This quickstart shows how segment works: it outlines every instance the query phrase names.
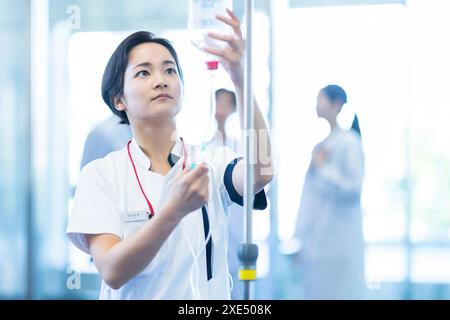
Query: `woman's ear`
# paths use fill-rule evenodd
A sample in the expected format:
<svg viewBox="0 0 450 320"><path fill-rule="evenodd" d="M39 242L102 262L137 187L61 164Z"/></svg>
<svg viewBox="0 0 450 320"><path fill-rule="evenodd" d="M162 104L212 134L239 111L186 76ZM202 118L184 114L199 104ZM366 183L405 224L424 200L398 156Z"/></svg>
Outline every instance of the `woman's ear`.
<svg viewBox="0 0 450 320"><path fill-rule="evenodd" d="M113 99L114 105L116 109L116 110L121 111L126 111L126 106L122 98L121 97L117 97Z"/></svg>

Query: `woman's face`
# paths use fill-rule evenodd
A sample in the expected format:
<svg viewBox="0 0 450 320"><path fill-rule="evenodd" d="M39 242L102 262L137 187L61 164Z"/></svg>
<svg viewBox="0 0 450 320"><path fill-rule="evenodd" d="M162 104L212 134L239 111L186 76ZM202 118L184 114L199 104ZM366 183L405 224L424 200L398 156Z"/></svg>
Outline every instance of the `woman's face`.
<svg viewBox="0 0 450 320"><path fill-rule="evenodd" d="M172 119L179 113L181 106L181 98L183 89L183 85L177 69L175 60L167 49L163 46L157 43L144 43L133 48L129 54L128 61L128 65L124 75L124 83L123 96L116 105L117 107L127 111L127 115L131 122L135 119L143 120L168 118Z"/></svg>
<svg viewBox="0 0 450 320"><path fill-rule="evenodd" d="M217 96L216 101L216 112L215 116L217 121L222 125L224 124L229 115L231 115L235 110L234 102L233 98L230 94L226 93L221 93Z"/></svg>
<svg viewBox="0 0 450 320"><path fill-rule="evenodd" d="M329 119L337 115L337 111L338 109L322 91L320 91L317 100L317 104L316 108L318 118L322 118Z"/></svg>

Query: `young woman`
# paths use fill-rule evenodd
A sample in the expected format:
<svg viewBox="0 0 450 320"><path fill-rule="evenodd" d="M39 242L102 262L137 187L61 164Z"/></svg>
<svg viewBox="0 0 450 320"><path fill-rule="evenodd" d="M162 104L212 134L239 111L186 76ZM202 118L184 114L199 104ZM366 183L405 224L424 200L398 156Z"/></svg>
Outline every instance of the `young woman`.
<svg viewBox="0 0 450 320"><path fill-rule="evenodd" d="M102 81L102 96L108 107L132 128L133 138L123 149L91 163L84 167L78 184L67 232L70 239L77 247L91 255L102 278L101 299L229 299L228 267L226 262L227 222L227 209L233 201L242 204L243 186L243 162L241 157L227 148L217 148L205 155L205 162L191 169L189 160L195 149L187 145L177 134L175 118L181 109L183 90L183 78L177 55L170 42L147 32L138 32L131 35L120 44L108 62ZM239 19L229 10L227 16L217 16L218 19L232 27L233 35L208 34L212 38L225 42L224 49L203 48L207 53L217 55L229 74L239 96L240 111L242 115L243 77L242 61L244 46ZM271 169L271 162L262 164L258 159L255 165L255 207L264 208L266 204L263 187L273 178L265 169ZM259 109L255 104L255 129L264 134L267 129ZM257 140L255 145L270 152L270 145L263 145Z"/></svg>
<svg viewBox="0 0 450 320"><path fill-rule="evenodd" d="M365 287L364 276L364 247L360 199L363 179L364 163L358 120L356 115L351 130L343 130L337 124L337 116L347 101L347 96L344 90L336 85L330 85L320 90L317 101L317 116L327 120L331 129L329 136L314 148L311 163L305 179L296 232L303 245L300 254L301 271L304 282L304 293L306 299L363 299Z"/></svg>

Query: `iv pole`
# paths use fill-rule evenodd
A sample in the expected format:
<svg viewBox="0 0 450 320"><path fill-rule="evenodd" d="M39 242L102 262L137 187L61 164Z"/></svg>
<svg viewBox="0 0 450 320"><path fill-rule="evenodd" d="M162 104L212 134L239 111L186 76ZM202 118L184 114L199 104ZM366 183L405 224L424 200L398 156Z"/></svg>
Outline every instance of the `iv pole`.
<svg viewBox="0 0 450 320"><path fill-rule="evenodd" d="M255 153L255 138L257 133L254 132L254 106L252 82L252 27L254 8L254 0L246 0L245 4L246 30L246 45L244 75L244 146L245 150L244 191L244 208L245 212L244 223L244 243L239 244L238 255L240 263L239 274L239 280L243 282L243 288L244 300L248 300L252 299L251 292L251 281L256 281L256 263L258 255L258 249L257 245L252 243L252 217L254 194L254 169L253 164L255 163L253 157Z"/></svg>

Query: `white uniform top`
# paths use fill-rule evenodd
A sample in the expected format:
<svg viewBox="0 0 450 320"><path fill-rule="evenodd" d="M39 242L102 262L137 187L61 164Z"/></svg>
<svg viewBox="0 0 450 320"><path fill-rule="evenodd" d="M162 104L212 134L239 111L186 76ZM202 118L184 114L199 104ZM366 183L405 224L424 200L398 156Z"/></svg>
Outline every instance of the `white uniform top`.
<svg viewBox="0 0 450 320"><path fill-rule="evenodd" d="M195 299L190 284L190 271L194 261L186 237L188 236L196 254L203 250L197 261L199 272L194 275L202 299L230 299L226 246L227 240L227 215L228 209L237 194L231 182L232 171L239 156L227 148L217 148L206 152L205 159L209 168L209 198L206 216L206 222L201 208L187 215L168 237L150 264L140 273L117 290L112 289L103 280L99 299ZM81 173L67 230L68 237L76 246L89 254L85 234L115 234L123 240L138 230L146 223L152 223L143 212L148 211L148 206L141 192L127 152L127 147L119 151L111 153L104 158L93 161L84 167ZM133 138L130 149L142 186L154 209L156 216L161 210L170 193L166 192L177 175L182 169L182 144L179 138L168 159L173 167L165 177L149 170L151 163ZM205 249L205 232L208 228L211 232L212 245L209 251ZM188 155L195 152L194 147L188 147Z"/></svg>

